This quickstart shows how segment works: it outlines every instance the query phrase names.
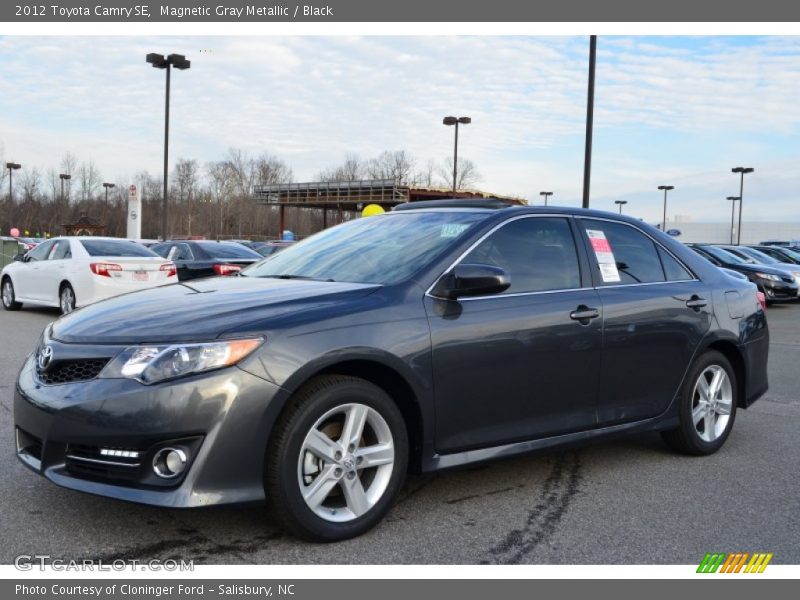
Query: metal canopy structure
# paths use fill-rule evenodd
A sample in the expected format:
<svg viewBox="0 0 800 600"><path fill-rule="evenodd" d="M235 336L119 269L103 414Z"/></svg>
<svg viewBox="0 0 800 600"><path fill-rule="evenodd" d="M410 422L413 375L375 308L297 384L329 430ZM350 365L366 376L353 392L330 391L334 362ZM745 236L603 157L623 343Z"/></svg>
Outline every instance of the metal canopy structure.
<svg viewBox="0 0 800 600"><path fill-rule="evenodd" d="M522 200L514 198L502 198L498 196L474 190L466 190L454 192L450 189L403 186L391 179L378 179L343 182L315 182L254 185L251 195L258 205L278 206L280 215L280 232L284 230L284 210L286 206L310 209L323 209L323 227L327 227L327 215L329 208L338 211L340 222L344 211L354 212L359 211L368 204L377 204L388 210L401 203L429 200L456 198L471 199L500 198L512 204L525 204Z"/></svg>

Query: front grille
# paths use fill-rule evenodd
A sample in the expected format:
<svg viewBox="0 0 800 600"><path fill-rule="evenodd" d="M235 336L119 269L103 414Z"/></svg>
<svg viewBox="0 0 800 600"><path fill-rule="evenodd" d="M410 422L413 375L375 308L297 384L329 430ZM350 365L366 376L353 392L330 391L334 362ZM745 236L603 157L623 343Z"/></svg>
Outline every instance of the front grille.
<svg viewBox="0 0 800 600"><path fill-rule="evenodd" d="M66 468L72 475L89 479L115 482L120 483L132 483L138 480L143 452L138 452L138 456L119 456L107 453L110 449L102 449L96 447L70 444L67 448L65 464ZM124 452L132 452L125 449L118 449Z"/></svg>
<svg viewBox="0 0 800 600"><path fill-rule="evenodd" d="M50 385L90 380L98 376L110 359L104 358L95 358L93 359L86 359L64 360L54 361L45 371L38 371L38 377L43 384Z"/></svg>

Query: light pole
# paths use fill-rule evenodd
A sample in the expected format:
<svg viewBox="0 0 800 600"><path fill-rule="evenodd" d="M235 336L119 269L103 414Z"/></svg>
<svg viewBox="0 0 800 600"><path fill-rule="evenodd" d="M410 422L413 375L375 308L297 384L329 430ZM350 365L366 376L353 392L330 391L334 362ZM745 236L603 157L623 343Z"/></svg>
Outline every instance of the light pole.
<svg viewBox="0 0 800 600"><path fill-rule="evenodd" d="M471 123L471 118L466 116L458 117L448 116L443 119L443 124L447 126L455 126L454 156L453 173L453 193L455 194L457 190L457 170L458 136L459 124L467 125Z"/></svg>
<svg viewBox="0 0 800 600"><path fill-rule="evenodd" d="M59 175L61 186L61 201L63 204L64 200L64 187L65 181L70 180L72 175L63 173Z"/></svg>
<svg viewBox="0 0 800 600"><path fill-rule="evenodd" d="M731 169L731 172L740 174L740 183L739 206L737 237L736 245L740 245L741 239L742 204L743 192L743 179L745 174L754 172L754 168L744 167L736 167Z"/></svg>
<svg viewBox="0 0 800 600"><path fill-rule="evenodd" d="M590 42L589 71L588 77L586 127L583 189L582 208L589 208L592 148L593 122L596 60L596 47L597 35L590 35Z"/></svg>
<svg viewBox="0 0 800 600"><path fill-rule="evenodd" d="M662 227L662 231L666 232L666 225L667 203L667 192L674 189L674 186L661 185L657 188L664 191L663 216Z"/></svg>
<svg viewBox="0 0 800 600"><path fill-rule="evenodd" d="M543 191L541 191L539 195L544 197L544 206L548 206L548 197L553 195L553 192Z"/></svg>
<svg viewBox="0 0 800 600"><path fill-rule="evenodd" d="M726 200L731 201L732 212L731 210L731 219L730 242L732 246L734 242L734 220L736 201L740 200L740 197L736 196L728 196Z"/></svg>
<svg viewBox="0 0 800 600"><path fill-rule="evenodd" d="M168 232L167 207L168 201L168 154L169 132L170 88L170 75L172 67L181 70L185 70L190 68L191 62L182 55L178 54L171 54L166 57L160 54L154 53L150 53L146 55L146 62L151 64L155 68L166 70L165 120L164 145L164 163L162 213L162 240L168 240Z"/></svg>
<svg viewBox="0 0 800 600"><path fill-rule="evenodd" d="M6 167L9 171L9 201L13 201L13 194L12 179L13 171L21 168L21 164L11 162L7 162Z"/></svg>
<svg viewBox="0 0 800 600"><path fill-rule="evenodd" d="M102 184L105 189L105 203L107 206L108 202L108 197L109 189L114 188L115 188L115 184L113 183L104 183Z"/></svg>
<svg viewBox="0 0 800 600"><path fill-rule="evenodd" d="M628 201L621 200L617 200L613 202L619 207L619 214L622 214L622 206L628 203Z"/></svg>

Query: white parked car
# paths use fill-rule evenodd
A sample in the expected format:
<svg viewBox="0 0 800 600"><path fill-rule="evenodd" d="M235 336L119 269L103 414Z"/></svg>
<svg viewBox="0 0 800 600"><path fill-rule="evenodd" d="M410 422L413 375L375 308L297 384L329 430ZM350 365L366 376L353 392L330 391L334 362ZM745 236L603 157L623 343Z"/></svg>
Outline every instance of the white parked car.
<svg viewBox="0 0 800 600"><path fill-rule="evenodd" d="M175 264L132 240L102 237L58 237L39 244L20 260L6 266L0 274L0 289L3 307L7 310L18 310L23 303L57 307L65 314L78 307L121 294L145 289L178 281Z"/></svg>

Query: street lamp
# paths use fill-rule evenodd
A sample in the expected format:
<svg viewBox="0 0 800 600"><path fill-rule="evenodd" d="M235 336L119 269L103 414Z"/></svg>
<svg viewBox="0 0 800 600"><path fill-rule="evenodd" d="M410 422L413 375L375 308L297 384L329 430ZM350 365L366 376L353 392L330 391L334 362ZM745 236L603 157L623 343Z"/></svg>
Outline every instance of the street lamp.
<svg viewBox="0 0 800 600"><path fill-rule="evenodd" d="M667 203L667 192L674 189L674 186L670 186L662 185L657 188L664 191L663 217L662 227L662 231L666 232L666 225Z"/></svg>
<svg viewBox="0 0 800 600"><path fill-rule="evenodd" d="M458 134L459 124L467 125L471 123L471 118L466 116L460 117L448 116L443 119L443 124L447 126L455 126L454 158L453 171L453 193L455 194L457 190L457 163L458 141Z"/></svg>
<svg viewBox="0 0 800 600"><path fill-rule="evenodd" d="M72 175L63 173L58 175L61 181L61 201L63 204L64 198L64 184L66 180L70 180Z"/></svg>
<svg viewBox="0 0 800 600"><path fill-rule="evenodd" d="M732 202L731 206L732 208L731 219L730 242L732 246L734 242L734 217L735 211L736 201L740 200L740 196L728 196L727 200Z"/></svg>
<svg viewBox="0 0 800 600"><path fill-rule="evenodd" d="M9 171L9 201L13 201L13 196L12 179L13 171L21 168L21 164L17 163L7 162L6 167Z"/></svg>
<svg viewBox="0 0 800 600"><path fill-rule="evenodd" d="M544 206L548 206L548 197L553 195L553 192L543 191L541 191L539 195L544 197Z"/></svg>
<svg viewBox="0 0 800 600"><path fill-rule="evenodd" d="M108 202L108 195L109 189L114 188L115 188L115 184L113 183L104 183L102 184L105 189L105 203L107 206Z"/></svg>
<svg viewBox="0 0 800 600"><path fill-rule="evenodd" d="M621 200L617 200L613 202L619 207L619 214L622 214L622 206L628 203L628 201Z"/></svg>
<svg viewBox="0 0 800 600"><path fill-rule="evenodd" d="M740 173L740 183L739 208L737 238L737 245L740 245L741 239L742 204L743 192L743 179L745 174L754 172L754 168L744 167L736 167L731 169L732 173Z"/></svg>
<svg viewBox="0 0 800 600"><path fill-rule="evenodd" d="M150 53L146 55L146 62L150 64L155 68L166 70L165 120L164 147L164 163L162 213L162 239L167 240L167 221L168 171L169 116L170 100L170 75L172 67L181 70L185 70L190 68L191 62L182 55L178 54L171 54L166 57L160 54L154 53Z"/></svg>

